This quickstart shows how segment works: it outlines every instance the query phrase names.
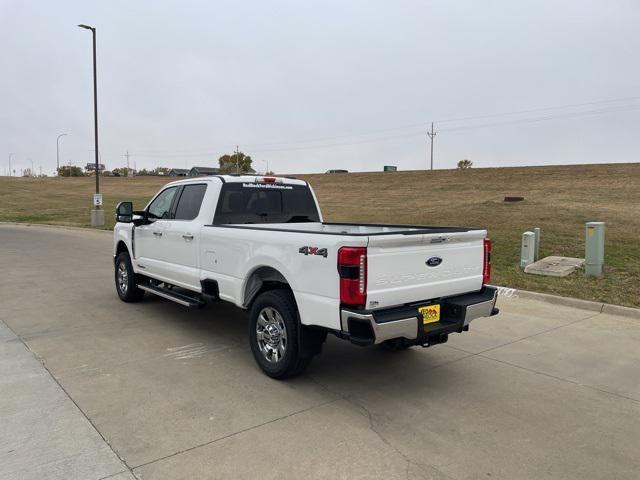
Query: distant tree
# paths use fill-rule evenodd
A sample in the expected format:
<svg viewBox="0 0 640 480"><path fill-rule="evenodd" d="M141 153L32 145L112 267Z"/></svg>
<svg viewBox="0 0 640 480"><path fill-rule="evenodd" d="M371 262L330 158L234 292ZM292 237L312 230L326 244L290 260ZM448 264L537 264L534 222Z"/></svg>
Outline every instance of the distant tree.
<svg viewBox="0 0 640 480"><path fill-rule="evenodd" d="M22 176L25 177L32 177L33 175L30 168L27 168L22 171Z"/></svg>
<svg viewBox="0 0 640 480"><path fill-rule="evenodd" d="M224 174L233 173L247 173L252 172L252 161L251 157L241 152L238 153L226 154L219 158L219 162L220 172Z"/></svg>
<svg viewBox="0 0 640 480"><path fill-rule="evenodd" d="M171 169L166 167L159 167L154 170L154 174L157 175L168 175Z"/></svg>
<svg viewBox="0 0 640 480"><path fill-rule="evenodd" d="M85 176L85 174L81 168L76 166L62 166L57 169L58 176L63 177L78 177Z"/></svg>
<svg viewBox="0 0 640 480"><path fill-rule="evenodd" d="M472 167L473 163L473 162L467 159L462 159L464 160L460 160L457 164L458 169L468 169Z"/></svg>

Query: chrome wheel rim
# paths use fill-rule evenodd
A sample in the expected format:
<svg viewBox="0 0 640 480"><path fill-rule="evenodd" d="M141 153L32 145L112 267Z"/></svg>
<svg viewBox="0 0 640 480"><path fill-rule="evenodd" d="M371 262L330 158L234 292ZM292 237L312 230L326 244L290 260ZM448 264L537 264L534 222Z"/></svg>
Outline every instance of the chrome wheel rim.
<svg viewBox="0 0 640 480"><path fill-rule="evenodd" d="M283 359L287 346L287 334L284 320L278 311L271 307L265 307L260 312L256 324L256 333L258 348L265 359L270 363L278 363Z"/></svg>
<svg viewBox="0 0 640 480"><path fill-rule="evenodd" d="M127 292L128 286L128 272L125 263L121 262L118 266L118 276L117 274L119 292L120 291L124 296Z"/></svg>

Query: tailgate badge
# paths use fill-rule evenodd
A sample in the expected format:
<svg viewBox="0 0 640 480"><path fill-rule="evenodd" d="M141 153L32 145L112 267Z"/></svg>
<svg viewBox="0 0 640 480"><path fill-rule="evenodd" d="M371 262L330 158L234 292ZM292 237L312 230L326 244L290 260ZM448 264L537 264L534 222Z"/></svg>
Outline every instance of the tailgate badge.
<svg viewBox="0 0 640 480"><path fill-rule="evenodd" d="M429 267L435 267L441 264L442 262L442 258L435 256L430 258L424 263Z"/></svg>

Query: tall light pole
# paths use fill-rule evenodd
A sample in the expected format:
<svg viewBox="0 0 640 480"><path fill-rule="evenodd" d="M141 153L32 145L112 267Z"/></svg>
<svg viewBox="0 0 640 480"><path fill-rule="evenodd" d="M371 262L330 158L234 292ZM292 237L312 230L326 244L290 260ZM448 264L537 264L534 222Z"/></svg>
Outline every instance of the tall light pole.
<svg viewBox="0 0 640 480"><path fill-rule="evenodd" d="M11 178L12 174L12 167L11 162L12 158L14 155L14 153L10 153L9 156L9 160L8 158L9 164L9 175Z"/></svg>
<svg viewBox="0 0 640 480"><path fill-rule="evenodd" d="M95 166L96 188L96 195L94 201L94 207L91 220L92 226L104 226L104 212L101 208L101 202L99 186L99 177L100 173L99 168L98 126L97 95L97 78L96 55L96 29L91 26L80 24L78 27L92 31L93 59L93 76L94 98L94 127L95 149Z"/></svg>
<svg viewBox="0 0 640 480"><path fill-rule="evenodd" d="M61 133L63 134L58 135L57 140L57 157L56 155L57 160L57 164L56 173L58 172L60 166L59 163L59 142L60 138L64 136L68 136L69 135L65 133Z"/></svg>

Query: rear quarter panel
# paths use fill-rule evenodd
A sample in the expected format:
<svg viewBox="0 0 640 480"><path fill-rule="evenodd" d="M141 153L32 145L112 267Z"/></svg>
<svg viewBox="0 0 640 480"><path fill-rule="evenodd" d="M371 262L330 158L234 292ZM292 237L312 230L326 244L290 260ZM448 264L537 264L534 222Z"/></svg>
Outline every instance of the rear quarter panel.
<svg viewBox="0 0 640 480"><path fill-rule="evenodd" d="M366 246L367 237L345 237L337 235L328 235L217 226L208 226L203 228L201 238L201 269L203 279L209 278L217 281L221 298L243 307L244 292L251 274L259 268L264 266L274 268L282 274L290 285L296 300L302 323L306 325L316 325L334 329L340 329L339 312L339 278L337 270L337 250L343 245L358 246ZM327 257L319 255L305 255L298 252L303 246L327 248Z"/></svg>

